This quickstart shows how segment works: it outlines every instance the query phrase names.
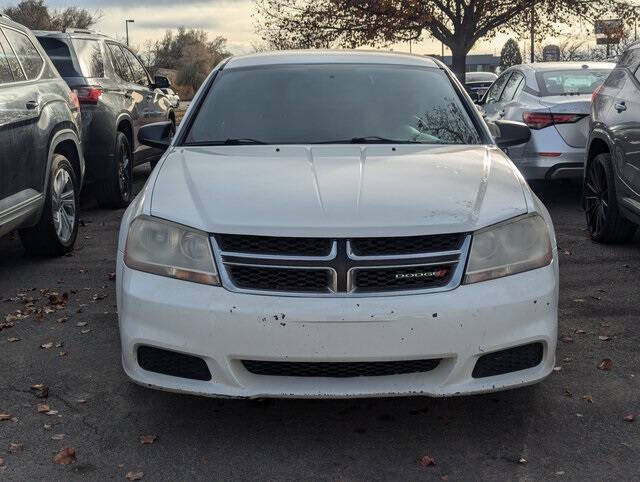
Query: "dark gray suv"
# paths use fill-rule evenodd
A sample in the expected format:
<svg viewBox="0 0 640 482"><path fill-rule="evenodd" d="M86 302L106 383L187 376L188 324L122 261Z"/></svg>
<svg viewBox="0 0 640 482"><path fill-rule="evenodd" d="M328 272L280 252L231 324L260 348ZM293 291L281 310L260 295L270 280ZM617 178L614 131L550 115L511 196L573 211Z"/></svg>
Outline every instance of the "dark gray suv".
<svg viewBox="0 0 640 482"><path fill-rule="evenodd" d="M600 88L594 92L592 100L592 113L585 174L583 201L587 217L587 221L591 236L596 241L606 243L626 242L632 239L640 222L640 42L631 46L621 57L617 65Z"/></svg>
<svg viewBox="0 0 640 482"><path fill-rule="evenodd" d="M0 14L0 237L18 228L21 240L28 252L35 254L61 255L72 249L77 236L78 224L78 201L84 173L79 122L80 111L77 97L68 87L28 29Z"/></svg>
<svg viewBox="0 0 640 482"><path fill-rule="evenodd" d="M132 171L134 166L146 162L155 163L161 155L161 151L141 145L137 140L137 132L143 126L154 122L172 121L175 126L175 115L168 96L161 90L170 87L167 78L159 76L152 80L143 64L129 48L105 36L84 30L68 30L64 32L35 32L36 36L64 79L78 96L82 111L84 151L87 167L87 180L95 183L95 190L100 206L117 208L126 206L132 198Z"/></svg>

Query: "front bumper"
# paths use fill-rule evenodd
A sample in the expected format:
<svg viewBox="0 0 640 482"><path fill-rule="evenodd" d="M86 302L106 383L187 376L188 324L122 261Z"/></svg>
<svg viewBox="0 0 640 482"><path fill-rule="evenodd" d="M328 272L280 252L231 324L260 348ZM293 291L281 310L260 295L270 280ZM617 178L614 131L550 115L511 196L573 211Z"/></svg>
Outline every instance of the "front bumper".
<svg viewBox="0 0 640 482"><path fill-rule="evenodd" d="M134 271L125 266L120 252L118 258L118 306L124 371L133 381L149 387L208 396L244 397L315 397L332 398L416 395L445 396L486 392L531 384L543 379L553 370L557 335L558 273L555 265L501 279L460 287L452 291L428 294L367 298L302 298L252 295L230 292L222 288L190 283ZM316 362L351 362L413 360L426 358L442 358L437 368L426 373L349 378L329 378L256 375L246 370L241 360ZM212 381L201 381L175 377L143 370L138 363L137 352L139 346L149 346L197 356L204 359L212 375ZM542 362L534 368L486 378L472 378L475 362L484 354L539 341L545 347Z"/></svg>

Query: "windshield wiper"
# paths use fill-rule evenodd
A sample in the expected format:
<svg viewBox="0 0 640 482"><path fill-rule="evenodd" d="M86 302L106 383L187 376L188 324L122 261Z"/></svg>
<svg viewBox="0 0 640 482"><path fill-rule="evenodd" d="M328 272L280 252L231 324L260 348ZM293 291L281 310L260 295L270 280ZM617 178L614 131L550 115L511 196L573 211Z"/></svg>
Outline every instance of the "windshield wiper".
<svg viewBox="0 0 640 482"><path fill-rule="evenodd" d="M338 140L330 141L314 142L313 144L423 144L422 142L410 140L403 140L391 139L378 136L367 136L365 137L356 137L349 139Z"/></svg>
<svg viewBox="0 0 640 482"><path fill-rule="evenodd" d="M266 142L254 139L248 138L229 138L224 141L220 143L223 145L250 145L252 144L257 145L262 145L266 144Z"/></svg>

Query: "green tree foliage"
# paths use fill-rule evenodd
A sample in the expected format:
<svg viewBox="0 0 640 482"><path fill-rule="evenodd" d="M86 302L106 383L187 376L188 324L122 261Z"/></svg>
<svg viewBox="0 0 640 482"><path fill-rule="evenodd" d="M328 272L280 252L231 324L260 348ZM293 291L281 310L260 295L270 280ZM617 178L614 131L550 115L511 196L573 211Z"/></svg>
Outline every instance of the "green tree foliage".
<svg viewBox="0 0 640 482"><path fill-rule="evenodd" d="M101 17L100 12L90 13L87 9L76 7L68 7L61 10L50 9L43 0L22 0L17 5L4 8L3 13L7 15L13 20L33 30L62 30L68 28L73 28L86 29L91 27L96 24Z"/></svg>
<svg viewBox="0 0 640 482"><path fill-rule="evenodd" d="M502 49L500 59L500 66L501 70L507 69L512 66L521 64L523 60L518 44L515 40L510 38L505 44Z"/></svg>

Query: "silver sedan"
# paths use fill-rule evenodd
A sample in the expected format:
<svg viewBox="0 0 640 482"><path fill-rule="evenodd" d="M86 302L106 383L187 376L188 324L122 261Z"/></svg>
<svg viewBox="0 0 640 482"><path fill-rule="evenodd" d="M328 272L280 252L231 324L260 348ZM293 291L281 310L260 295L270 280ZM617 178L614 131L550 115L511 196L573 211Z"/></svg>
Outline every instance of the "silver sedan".
<svg viewBox="0 0 640 482"><path fill-rule="evenodd" d="M586 142L587 138L592 95L602 84L615 65L611 63L587 62L550 62L518 65L505 70L493 84L479 104L487 121L502 119L523 122L530 127L532 135L529 143L507 149L508 154L528 180L552 180L566 178L581 178L583 174Z"/></svg>

